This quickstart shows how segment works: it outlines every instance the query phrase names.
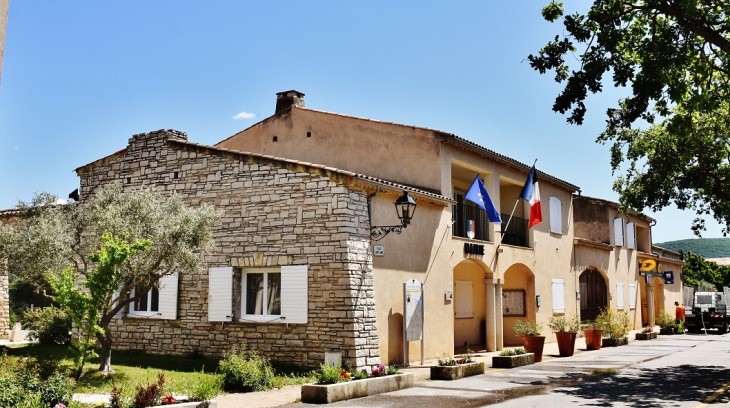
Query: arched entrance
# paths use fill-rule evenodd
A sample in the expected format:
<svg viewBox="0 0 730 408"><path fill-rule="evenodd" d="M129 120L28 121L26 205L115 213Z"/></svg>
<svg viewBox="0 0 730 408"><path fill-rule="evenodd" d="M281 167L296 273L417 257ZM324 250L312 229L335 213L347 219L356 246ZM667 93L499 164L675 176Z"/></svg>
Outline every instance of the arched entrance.
<svg viewBox="0 0 730 408"><path fill-rule="evenodd" d="M456 265L453 271L453 298L452 302L454 311L454 348L460 352L469 346L486 344L486 286L483 280L492 276L487 267L477 260L467 259Z"/></svg>
<svg viewBox="0 0 730 408"><path fill-rule="evenodd" d="M585 270L579 277L580 297L580 317L582 321L591 321L595 320L602 310L608 308L607 295L607 287L606 282L602 274L595 268Z"/></svg>
<svg viewBox="0 0 730 408"><path fill-rule="evenodd" d="M518 346L522 345L521 339L513 334L513 327L516 321L521 320L536 321L535 284L534 274L525 264L513 264L504 272L504 282L502 290L502 310L497 313L503 313L503 344L506 346Z"/></svg>

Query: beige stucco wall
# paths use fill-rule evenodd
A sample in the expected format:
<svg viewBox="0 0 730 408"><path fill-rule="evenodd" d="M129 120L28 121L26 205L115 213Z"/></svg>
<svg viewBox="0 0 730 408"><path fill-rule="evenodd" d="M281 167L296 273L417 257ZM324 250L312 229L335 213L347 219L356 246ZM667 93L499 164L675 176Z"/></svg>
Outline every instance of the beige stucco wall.
<svg viewBox="0 0 730 408"><path fill-rule="evenodd" d="M0 81L2 76L2 66L4 54L4 47L6 35L7 27L7 23L9 8L9 0L0 0Z"/></svg>
<svg viewBox="0 0 730 408"><path fill-rule="evenodd" d="M259 123L217 144L216 146L243 151L250 151L325 165L422 188L437 190L440 185L439 153L440 143L431 130L333 114L300 108L292 108ZM277 136L277 141L273 143L273 136Z"/></svg>

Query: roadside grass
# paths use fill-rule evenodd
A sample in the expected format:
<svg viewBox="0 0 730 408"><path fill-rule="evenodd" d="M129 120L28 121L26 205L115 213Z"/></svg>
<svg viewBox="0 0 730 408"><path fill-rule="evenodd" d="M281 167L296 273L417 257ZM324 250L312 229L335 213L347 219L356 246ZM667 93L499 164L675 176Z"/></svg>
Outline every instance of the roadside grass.
<svg viewBox="0 0 730 408"><path fill-rule="evenodd" d="M133 390L136 386L156 382L157 372L165 372L165 393L187 394L188 384L194 383L199 376L215 376L219 360L202 357L199 353L188 356L163 356L146 354L141 352L113 351L112 356L112 368L116 372L106 376L97 371L100 361L97 357L87 362L75 393L100 394L107 394L111 392L114 383L122 389ZM73 378L74 370L73 359L69 348L62 346L26 344L9 347L0 346L0 354L5 352L10 359L34 358L42 368L56 369ZM276 373L273 384L276 389L284 386L302 384L316 381L314 372L299 369L289 365L273 363Z"/></svg>

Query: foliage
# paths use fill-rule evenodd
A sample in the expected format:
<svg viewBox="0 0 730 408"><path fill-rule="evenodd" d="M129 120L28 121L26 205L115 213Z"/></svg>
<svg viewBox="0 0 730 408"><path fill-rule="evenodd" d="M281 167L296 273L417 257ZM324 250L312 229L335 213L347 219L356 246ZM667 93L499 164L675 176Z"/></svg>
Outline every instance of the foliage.
<svg viewBox="0 0 730 408"><path fill-rule="evenodd" d="M580 328L581 323L578 317L568 318L562 316L552 316L549 321L548 326L553 332L569 332L576 333Z"/></svg>
<svg viewBox="0 0 730 408"><path fill-rule="evenodd" d="M600 314L596 318L595 323L596 327L603 330L602 337L615 338L620 338L626 336L630 329L630 319L626 311L615 311L611 309L603 309Z"/></svg>
<svg viewBox="0 0 730 408"><path fill-rule="evenodd" d="M164 197L158 192L148 189L123 189L120 184L97 189L92 196L84 197L81 204L55 205L55 196L45 193L37 194L30 203L20 203L18 207L23 214L16 226L0 225L0 258L8 259L8 272L22 278L42 289L52 281L66 286L70 277L78 276L90 284L82 290L91 298L85 300L77 295L74 299L88 306L92 303L98 306L95 321L88 324L98 326L99 330L92 330L101 346L101 371L110 372L111 334L106 330L115 314L159 285L160 278L176 273L195 273L202 261L202 257L212 246L212 225L218 218L212 206L204 204L197 208L189 208L176 193ZM104 236L112 237L116 245L123 240L131 247L148 242L148 249L135 251L123 262L112 266L114 281L104 282L92 276L111 273L99 269ZM82 349L88 349L91 338L82 340ZM91 259L91 255L96 253L99 258ZM109 294L108 290L112 285L115 289Z"/></svg>
<svg viewBox="0 0 730 408"><path fill-rule="evenodd" d="M395 365L394 364L390 364L386 369L386 375L394 375L399 373L399 371Z"/></svg>
<svg viewBox="0 0 730 408"><path fill-rule="evenodd" d="M727 158L730 151L727 135L730 125L730 40L727 34L730 21L727 4L706 0L669 2L657 0L646 0L638 3L628 0L596 0L586 13L565 14L563 4L553 1L541 11L548 22L563 21L562 34L558 35L536 54L528 57L531 67L543 74L554 69L556 82L566 84L555 100L553 110L564 114L570 111L567 122L582 125L586 110L585 101L589 94L603 91L604 77L610 74L614 87L630 87L631 95L619 100L616 106L607 110L606 130L597 138L600 143L612 143L611 162L614 172L623 172L614 185L624 208L659 210L674 202L679 209L693 209L697 215L692 228L698 236L704 229L704 216L711 215L724 226L724 233L730 232L730 192L725 187L730 170ZM581 66L572 68L566 56L573 55ZM649 123L649 129L639 129L640 123Z"/></svg>
<svg viewBox="0 0 730 408"><path fill-rule="evenodd" d="M16 322L20 322L25 329L26 324L24 317L25 312L33 307L44 308L52 305L52 299L42 293L39 293L36 286L30 283L26 279L18 278L12 275L9 278L8 296L10 309L10 321L11 327Z"/></svg>
<svg viewBox="0 0 730 408"><path fill-rule="evenodd" d="M73 385L61 372L56 372L47 378L42 378L37 362L33 359L21 360L12 360L4 353L0 362L0 407L48 407L60 403L65 403L71 400Z"/></svg>
<svg viewBox="0 0 730 408"><path fill-rule="evenodd" d="M509 356L522 355L527 353L527 351L523 348L517 348L515 349L506 349L499 353L499 356Z"/></svg>
<svg viewBox="0 0 730 408"><path fill-rule="evenodd" d="M686 254L690 251L705 258L715 258L730 257L730 238L696 238L694 239L688 239L671 241L654 244L657 246Z"/></svg>
<svg viewBox="0 0 730 408"><path fill-rule="evenodd" d="M353 370L351 373L352 378L356 380L369 378L368 377L369 375L367 371L366 370L362 370L358 371L357 370Z"/></svg>
<svg viewBox="0 0 730 408"><path fill-rule="evenodd" d="M439 366L454 366L462 364L470 363L474 361L473 355L473 351L467 348L467 356L462 358L452 357L444 353L444 359L439 359L438 362Z"/></svg>
<svg viewBox="0 0 730 408"><path fill-rule="evenodd" d="M342 369L341 365L337 365L339 366L320 364L320 370L318 374L317 384L333 384L345 381L349 381L351 375Z"/></svg>
<svg viewBox="0 0 730 408"><path fill-rule="evenodd" d="M268 359L259 355L252 349L247 352L235 346L231 351L225 354L219 364L218 368L223 377L223 389L230 392L236 392L263 391L271 388L274 375L274 371Z"/></svg>
<svg viewBox="0 0 730 408"><path fill-rule="evenodd" d="M221 375L213 374L206 375L201 369L201 372L193 378L187 381L185 387L188 397L190 401L203 401L213 399L222 391L223 385L223 378Z"/></svg>
<svg viewBox="0 0 730 408"><path fill-rule="evenodd" d="M665 311L663 311L656 317L656 324L662 329L670 329L676 327L676 321L674 317Z"/></svg>
<svg viewBox="0 0 730 408"><path fill-rule="evenodd" d="M730 265L719 265L714 262L705 260L704 258L690 251L684 257L686 263L682 268L682 280L685 285L700 290L709 290L706 286L701 288L701 282L707 282L718 289L722 288L726 286L730 286Z"/></svg>
<svg viewBox="0 0 730 408"><path fill-rule="evenodd" d="M165 380L164 373L160 371L157 375L157 381L143 385L140 384L135 387L136 391L132 406L135 408L144 408L159 405L161 395L163 395Z"/></svg>
<svg viewBox="0 0 730 408"><path fill-rule="evenodd" d="M543 327L543 324L536 321L524 320L517 320L513 327L513 331L515 335L519 337L524 336L535 336L540 335Z"/></svg>
<svg viewBox="0 0 730 408"><path fill-rule="evenodd" d="M29 338L41 344L53 344L66 345L70 343L71 339L71 319L67 313L62 309L51 306L35 310L27 310L23 317L25 324L25 329L29 330Z"/></svg>
<svg viewBox="0 0 730 408"><path fill-rule="evenodd" d="M387 373L385 367L381 364L377 364L371 371L370 377L378 377L387 375Z"/></svg>

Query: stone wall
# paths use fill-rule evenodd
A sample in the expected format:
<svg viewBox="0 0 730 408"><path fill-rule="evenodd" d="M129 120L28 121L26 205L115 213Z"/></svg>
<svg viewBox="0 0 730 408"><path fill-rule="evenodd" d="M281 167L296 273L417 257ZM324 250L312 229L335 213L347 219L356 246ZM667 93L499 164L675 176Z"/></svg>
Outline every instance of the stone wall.
<svg viewBox="0 0 730 408"><path fill-rule="evenodd" d="M0 261L0 339L6 339L9 337L10 329L10 316L9 293L9 286L8 275L4 265L4 261Z"/></svg>
<svg viewBox="0 0 730 408"><path fill-rule="evenodd" d="M180 277L178 320L143 319L127 317L114 320L114 349L141 350L152 353L181 354L199 352L208 355L218 355L244 343L273 359L308 367L318 367L327 351L343 351L343 362L359 368L366 368L380 363L367 220L367 192L354 187L346 174L268 156L248 155L186 142L187 135L171 129L132 136L126 150L80 168L82 202L87 199L97 186L121 182L125 187L152 186L161 191L180 194L189 205L196 206L204 202L214 205L221 212L220 224L214 228L215 250L207 259L208 266L249 266L308 265L309 324L207 322L208 269Z"/></svg>

